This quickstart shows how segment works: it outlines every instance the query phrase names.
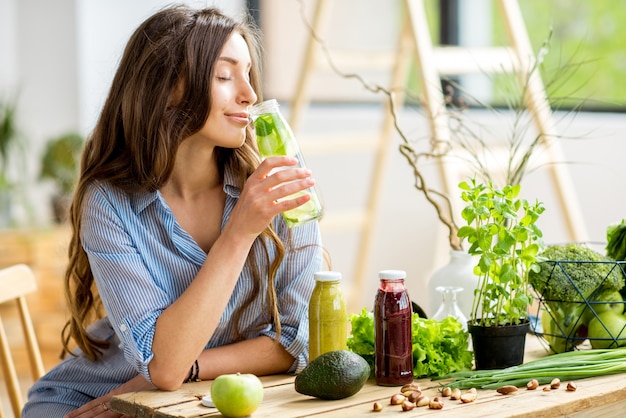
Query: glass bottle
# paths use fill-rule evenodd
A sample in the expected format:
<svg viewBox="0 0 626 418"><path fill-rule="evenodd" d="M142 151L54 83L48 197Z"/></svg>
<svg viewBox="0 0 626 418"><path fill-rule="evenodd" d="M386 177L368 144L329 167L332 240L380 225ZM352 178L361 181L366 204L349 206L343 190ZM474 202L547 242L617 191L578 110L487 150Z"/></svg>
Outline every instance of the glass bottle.
<svg viewBox="0 0 626 418"><path fill-rule="evenodd" d="M348 321L345 300L341 288L341 273L333 271L324 271L314 273L316 283L309 302L309 362L327 351L346 350Z"/></svg>
<svg viewBox="0 0 626 418"><path fill-rule="evenodd" d="M251 115L254 121L258 149L261 157L265 158L273 156L288 156L295 157L299 162L298 167L306 167L305 163L294 134L279 109L279 104L274 98L255 105L251 109ZM308 202L298 207L283 213L283 217L288 227L295 227L321 218L324 212L316 188L312 187L287 197L291 199L303 194L308 194L312 197Z"/></svg>
<svg viewBox="0 0 626 418"><path fill-rule="evenodd" d="M435 314L431 317L432 319L441 320L449 316L451 316L458 320L462 325L464 331L467 331L467 318L460 309L457 302L457 294L462 292L464 288L449 286L440 286L435 289L441 294L441 304Z"/></svg>
<svg viewBox="0 0 626 418"><path fill-rule="evenodd" d="M406 272L399 270L385 270L378 273L380 281L374 304L375 336L375 379L377 384L385 386L398 386L413 382L412 342L412 305L404 283Z"/></svg>

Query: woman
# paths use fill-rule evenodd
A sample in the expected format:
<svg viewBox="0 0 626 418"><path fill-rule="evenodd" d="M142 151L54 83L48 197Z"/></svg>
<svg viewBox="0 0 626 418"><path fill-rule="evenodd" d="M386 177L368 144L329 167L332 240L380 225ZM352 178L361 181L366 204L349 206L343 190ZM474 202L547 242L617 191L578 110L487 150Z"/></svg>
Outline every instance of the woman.
<svg viewBox="0 0 626 418"><path fill-rule="evenodd" d="M313 285L312 274L321 267L322 255L318 224L312 223L290 230L278 214L306 203L309 198L281 199L315 184L307 169L272 170L278 167L293 166L297 162L289 157L275 157L259 162L248 111L260 96L257 43L249 26L235 22L214 9L194 10L184 7L170 7L155 14L139 27L128 43L100 117L82 156L81 172L70 214L73 230L66 281L66 292L72 316L63 333L66 353L73 340L79 347L31 388L23 417L119 417L108 409L108 400L117 393L150 388L173 390L189 379L212 379L221 374L239 372L260 375L298 371L306 364L308 343L307 304ZM101 304L107 316L98 320Z"/></svg>

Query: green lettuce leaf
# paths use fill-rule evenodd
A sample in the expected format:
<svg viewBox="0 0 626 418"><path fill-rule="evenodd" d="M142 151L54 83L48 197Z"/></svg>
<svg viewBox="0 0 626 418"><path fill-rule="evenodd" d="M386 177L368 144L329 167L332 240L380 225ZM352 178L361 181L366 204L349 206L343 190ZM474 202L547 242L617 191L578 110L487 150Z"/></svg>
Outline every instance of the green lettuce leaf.
<svg viewBox="0 0 626 418"><path fill-rule="evenodd" d="M414 375L416 378L441 376L453 372L472 369L473 354L468 349L469 334L462 329L461 323L451 317L439 320L421 318L417 314L413 314L412 321L412 334ZM351 314L349 318L351 325L351 331L347 341L348 349L362 356L370 364L372 376L374 372L375 339L374 334L374 316L364 308L359 314Z"/></svg>

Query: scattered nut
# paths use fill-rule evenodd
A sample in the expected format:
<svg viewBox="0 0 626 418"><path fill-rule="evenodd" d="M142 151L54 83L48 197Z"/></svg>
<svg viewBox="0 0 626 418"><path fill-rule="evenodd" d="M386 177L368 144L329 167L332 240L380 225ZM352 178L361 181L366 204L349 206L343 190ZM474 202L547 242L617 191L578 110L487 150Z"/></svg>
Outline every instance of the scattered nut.
<svg viewBox="0 0 626 418"><path fill-rule="evenodd" d="M390 402L390 404L393 405L401 405L406 399L406 397L404 395L400 394L395 394L391 397Z"/></svg>
<svg viewBox="0 0 626 418"><path fill-rule="evenodd" d="M506 395L512 394L518 391L518 389L516 386L510 385L504 385L506 386L502 386L497 389L497 392L501 394Z"/></svg>
<svg viewBox="0 0 626 418"><path fill-rule="evenodd" d="M410 391L414 391L416 390L421 391L421 387L416 383L410 383L403 385L400 390L400 392Z"/></svg>
<svg viewBox="0 0 626 418"><path fill-rule="evenodd" d="M549 386L544 386L542 390L545 392L549 392L551 391L551 387Z"/></svg>
<svg viewBox="0 0 626 418"><path fill-rule="evenodd" d="M415 408L416 404L412 402L406 401L405 400L402 404L402 410L405 411L409 411Z"/></svg>
<svg viewBox="0 0 626 418"><path fill-rule="evenodd" d="M442 400L438 397L436 397L432 399L429 404L429 409L442 409L444 405L443 400Z"/></svg>
<svg viewBox="0 0 626 418"><path fill-rule="evenodd" d="M528 390L534 390L538 388L539 384L537 380L538 379L533 379L529 381L526 386Z"/></svg>
<svg viewBox="0 0 626 418"><path fill-rule="evenodd" d="M427 396L423 395L419 397L416 403L416 406L420 407L424 406L428 406L430 403L430 398Z"/></svg>
<svg viewBox="0 0 626 418"><path fill-rule="evenodd" d="M455 400L459 400L461 397L461 390L458 388L454 388L451 393L450 396L451 399Z"/></svg>
<svg viewBox="0 0 626 418"><path fill-rule="evenodd" d="M374 412L378 412L382 411L383 407L381 403L379 402L374 402L372 409Z"/></svg>
<svg viewBox="0 0 626 418"><path fill-rule="evenodd" d="M567 385L566 390L569 391L576 391L577 387L577 385L573 382L568 382Z"/></svg>
<svg viewBox="0 0 626 418"><path fill-rule="evenodd" d="M422 396L422 392L420 391L413 391L407 398L408 401L414 403L416 403L418 399Z"/></svg>
<svg viewBox="0 0 626 418"><path fill-rule="evenodd" d="M476 400L477 398L477 392L475 388L471 388L461 395L459 399L460 399L462 403L470 403Z"/></svg>
<svg viewBox="0 0 626 418"><path fill-rule="evenodd" d="M449 397L451 395L452 389L449 387L443 387L442 391L441 392L443 397Z"/></svg>
<svg viewBox="0 0 626 418"><path fill-rule="evenodd" d="M556 378L552 380L550 384L551 389L558 389L560 386L560 379Z"/></svg>

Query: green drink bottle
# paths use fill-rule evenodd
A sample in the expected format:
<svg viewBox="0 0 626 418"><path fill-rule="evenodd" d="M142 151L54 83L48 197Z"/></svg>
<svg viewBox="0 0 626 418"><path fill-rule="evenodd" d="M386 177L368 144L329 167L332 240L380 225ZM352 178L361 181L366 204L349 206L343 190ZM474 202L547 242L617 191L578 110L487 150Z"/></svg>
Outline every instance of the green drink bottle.
<svg viewBox="0 0 626 418"><path fill-rule="evenodd" d="M295 157L299 162L298 167L305 167L305 163L295 137L290 127L280 112L278 103L274 98L258 104L251 108L251 115L254 121L257 143L261 157L265 158L273 156L288 156ZM320 219L324 212L316 189L312 187L287 197L291 199L303 194L308 194L312 197L308 202L294 209L282 213L287 226L293 227Z"/></svg>

